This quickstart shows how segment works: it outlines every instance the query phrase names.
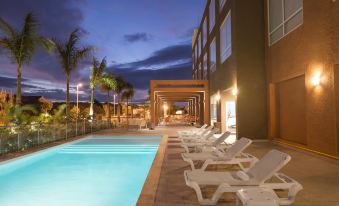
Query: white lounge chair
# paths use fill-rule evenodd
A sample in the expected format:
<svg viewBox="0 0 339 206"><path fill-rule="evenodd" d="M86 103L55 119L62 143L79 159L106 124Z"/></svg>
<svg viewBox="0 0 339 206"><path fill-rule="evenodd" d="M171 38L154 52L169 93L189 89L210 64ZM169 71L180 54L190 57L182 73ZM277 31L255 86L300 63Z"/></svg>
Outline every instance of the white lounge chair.
<svg viewBox="0 0 339 206"><path fill-rule="evenodd" d="M183 143L180 145L185 149L186 153L190 153L190 148L194 147L193 148L193 151L196 152L211 151L215 151L213 150L222 148L222 144L231 134L231 132L227 131L226 131L218 138L213 141L205 143L198 142L186 143L187 144Z"/></svg>
<svg viewBox="0 0 339 206"><path fill-rule="evenodd" d="M244 137L237 141L224 152L217 150L211 152L193 153L182 153L182 157L184 161L188 162L193 170L205 170L209 165L217 164L218 165L224 164L231 165L237 164L242 170L246 170L242 163L249 162L250 164L249 168L250 167L254 165L254 164L257 160L257 158L251 155L246 153L242 153L252 142L252 140ZM195 166L194 161L204 161L203 165L198 169Z"/></svg>
<svg viewBox="0 0 339 206"><path fill-rule="evenodd" d="M184 174L186 185L194 189L197 195L199 203L205 205L215 205L222 195L224 193L234 193L239 190L245 188L259 187L268 188L274 190L288 190L288 196L284 198L280 198L279 205L288 205L293 203L297 194L303 187L293 179L281 173L276 173L292 159L288 154L275 150L270 150L266 155L247 171L229 172L213 172L197 170L192 171L186 170ZM213 194L212 198L209 199L202 197L201 186L210 185L218 186L217 190ZM268 182L272 177L276 177L280 182Z"/></svg>
<svg viewBox="0 0 339 206"><path fill-rule="evenodd" d="M212 142L218 138L216 138L214 136L219 130L218 128L214 128L206 132L201 135L194 138L185 138L181 139L182 143L186 144L187 143L207 143Z"/></svg>
<svg viewBox="0 0 339 206"><path fill-rule="evenodd" d="M204 129L209 125L205 124L199 128L194 128L189 130L185 130L179 131L177 132L178 136L187 135L193 135L198 132Z"/></svg>
<svg viewBox="0 0 339 206"><path fill-rule="evenodd" d="M205 135L213 129L213 126L210 126L192 135L184 135L177 137L183 141L184 140L193 140L198 139Z"/></svg>

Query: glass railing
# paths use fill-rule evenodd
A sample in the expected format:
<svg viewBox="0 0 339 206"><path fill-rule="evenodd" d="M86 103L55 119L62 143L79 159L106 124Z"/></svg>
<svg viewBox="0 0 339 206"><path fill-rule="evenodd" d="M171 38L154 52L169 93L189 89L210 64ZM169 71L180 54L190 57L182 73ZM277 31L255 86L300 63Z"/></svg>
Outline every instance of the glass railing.
<svg viewBox="0 0 339 206"><path fill-rule="evenodd" d="M73 122L43 123L38 123L23 125L4 126L0 126L0 155L12 152L25 150L29 148L56 141L61 140L66 140L72 137L88 134L93 132L105 129L114 128L113 124L106 121L102 121L96 120L91 122L87 120L81 120Z"/></svg>

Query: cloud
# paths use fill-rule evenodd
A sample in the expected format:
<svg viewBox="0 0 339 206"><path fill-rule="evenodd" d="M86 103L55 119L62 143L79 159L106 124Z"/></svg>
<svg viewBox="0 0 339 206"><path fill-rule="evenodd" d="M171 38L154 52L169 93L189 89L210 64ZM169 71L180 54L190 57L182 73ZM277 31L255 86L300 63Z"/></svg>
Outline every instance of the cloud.
<svg viewBox="0 0 339 206"><path fill-rule="evenodd" d="M182 62L184 61L189 62L191 59L191 45L189 44L182 44L180 45L174 45L166 47L154 52L151 56L143 60L128 63L117 65L115 66L118 68L131 68L138 69L142 67L147 67L157 65L162 65L170 63L174 63L179 61Z"/></svg>
<svg viewBox="0 0 339 206"><path fill-rule="evenodd" d="M150 34L144 33L136 33L132 34L128 34L124 35L124 40L128 42L132 43L140 41L147 42L145 41L150 41L152 37L151 36Z"/></svg>
<svg viewBox="0 0 339 206"><path fill-rule="evenodd" d="M158 79L162 80L169 79L191 79L191 70L192 66L191 62L187 63L186 63L175 65L171 67L164 69L143 69L139 70L123 69L115 69L114 71L116 74L121 75L128 81L132 83L136 88L141 89L147 89L149 86L149 81Z"/></svg>
<svg viewBox="0 0 339 206"><path fill-rule="evenodd" d="M69 34L83 22L84 18L83 11L80 9L82 4L86 4L86 1L78 0L60 0L56 1L36 0L32 1L12 0L1 0L0 13L2 18L14 26L18 30L22 28L25 15L32 10L35 16L38 21L40 26L39 33L45 37L54 38L64 41L68 38ZM46 79L55 82L63 82L65 78L59 62L55 54L49 54L41 49L39 49L33 57L31 64L23 66L23 76L27 78ZM2 69L1 74L4 75L13 76L13 71L15 71L16 67L7 56L5 50L1 50L2 54L0 57L0 62Z"/></svg>

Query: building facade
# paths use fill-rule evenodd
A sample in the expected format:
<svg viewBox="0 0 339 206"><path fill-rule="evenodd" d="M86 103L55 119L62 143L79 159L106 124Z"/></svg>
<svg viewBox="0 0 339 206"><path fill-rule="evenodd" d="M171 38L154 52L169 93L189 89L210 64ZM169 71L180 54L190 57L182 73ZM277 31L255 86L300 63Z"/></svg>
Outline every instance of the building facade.
<svg viewBox="0 0 339 206"><path fill-rule="evenodd" d="M194 32L192 47L193 68L192 73L193 79L208 79L210 86L210 100L211 104L210 108L211 122L220 125L222 131L229 130L236 130L238 136L243 136L250 137L254 139L261 139L266 137L267 129L267 107L264 38L264 2L261 0L253 0L249 1L241 0L209 0L206 6L199 29Z"/></svg>
<svg viewBox="0 0 339 206"><path fill-rule="evenodd" d="M275 0L265 1L265 42L268 97L268 126L268 137L316 151L338 156L339 148L339 74L339 2L334 0L285 0L282 5Z"/></svg>
<svg viewBox="0 0 339 206"><path fill-rule="evenodd" d="M212 121L219 123L223 131L228 129L235 125L238 137L245 136L252 138L267 138L327 155L338 157L339 151L339 7L338 0L253 0L249 1L241 0L208 0L199 28L194 32L192 46L193 69L192 74L193 79L209 79L211 99L211 109L210 113Z"/></svg>

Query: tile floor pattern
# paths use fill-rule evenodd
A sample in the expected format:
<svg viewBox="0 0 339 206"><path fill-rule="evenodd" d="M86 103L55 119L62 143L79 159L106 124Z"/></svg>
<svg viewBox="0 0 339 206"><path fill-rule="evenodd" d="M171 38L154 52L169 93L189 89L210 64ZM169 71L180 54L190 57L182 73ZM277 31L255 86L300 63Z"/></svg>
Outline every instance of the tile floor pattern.
<svg viewBox="0 0 339 206"><path fill-rule="evenodd" d="M339 206L339 161L333 160L305 152L277 145L270 142L255 142L245 151L261 158L267 152L274 148L292 155L292 160L283 168L282 172L290 176L300 182L304 188L298 195L296 202L292 205L299 206ZM187 163L182 160L180 155L184 150L181 148L177 138L170 137L168 143L163 164L158 188L157 192L155 205L160 206L184 206L199 205L197 201L195 192L190 188L185 185L183 174L184 170L189 168ZM234 195L228 194L216 205L235 206ZM171 128L170 132L173 136L175 128ZM208 188L207 196L214 188ZM159 130L168 130L162 128Z"/></svg>

